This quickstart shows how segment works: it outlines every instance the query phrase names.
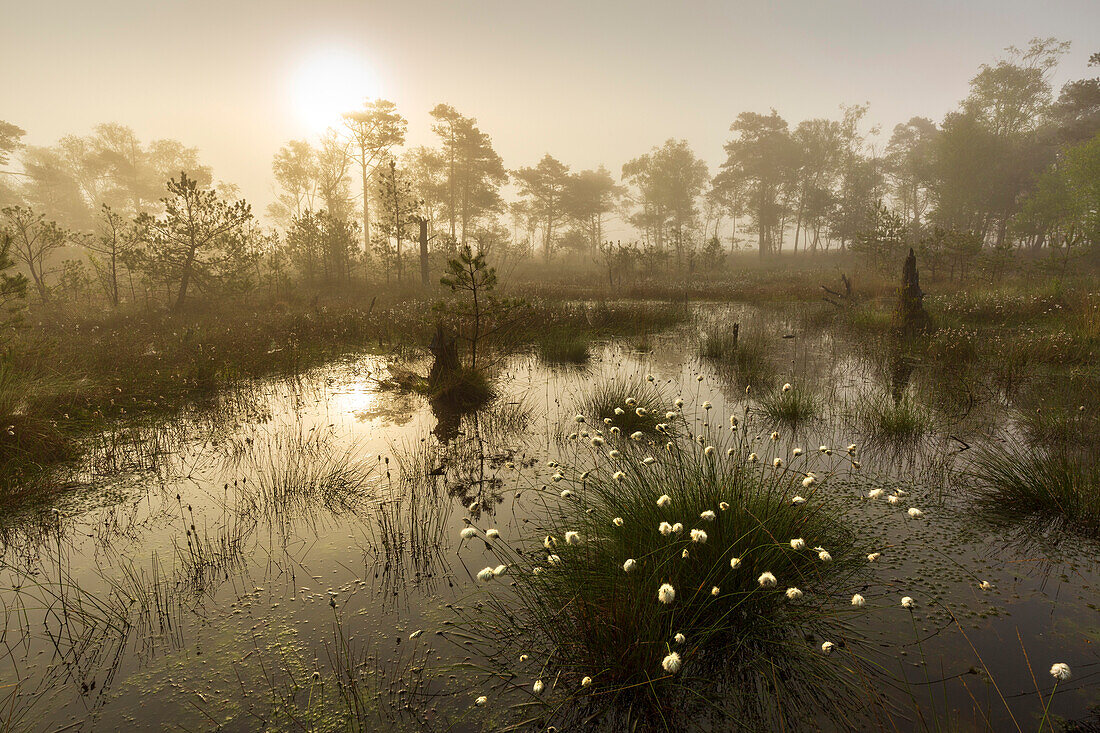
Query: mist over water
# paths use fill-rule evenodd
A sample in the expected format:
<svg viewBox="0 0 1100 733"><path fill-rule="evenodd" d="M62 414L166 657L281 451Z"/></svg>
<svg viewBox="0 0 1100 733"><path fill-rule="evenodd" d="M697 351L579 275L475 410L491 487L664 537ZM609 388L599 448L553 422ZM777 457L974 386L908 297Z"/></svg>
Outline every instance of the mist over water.
<svg viewBox="0 0 1100 733"><path fill-rule="evenodd" d="M24 5L4 9L13 30L0 49L10 101L0 117L0 730L905 730L1090 730L1097 726L1100 437L1100 84L1096 10L1075 5L920 7L561 4L256 6Z"/></svg>

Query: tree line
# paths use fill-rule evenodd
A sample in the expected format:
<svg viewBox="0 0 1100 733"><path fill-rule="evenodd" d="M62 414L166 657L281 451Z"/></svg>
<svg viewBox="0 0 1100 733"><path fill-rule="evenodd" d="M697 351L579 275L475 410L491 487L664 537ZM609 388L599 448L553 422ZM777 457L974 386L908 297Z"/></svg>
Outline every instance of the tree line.
<svg viewBox="0 0 1100 733"><path fill-rule="evenodd" d="M265 213L273 226L263 226L233 185L216 181L195 150L173 140L140 141L129 127L101 124L88 136L69 136L48 147L22 146L23 129L0 121L0 271L0 299L11 301L25 290L44 302L60 291L89 296L96 288L114 305L127 301L162 301L181 308L191 295L368 279L404 282L425 278L424 257L452 255L464 245L496 257L550 263L571 258L605 268L610 278L629 261L647 272L692 273L719 267L726 251L754 247L764 259L782 252L846 250L871 267L893 267L910 246L924 254L935 271L959 279L979 263L1007 263L1020 252L1050 250L1066 268L1074 256L1096 252L1100 229L1100 77L1085 77L1054 90L1051 79L1069 44L1034 38L1025 49L1010 47L1003 58L979 68L964 99L938 122L920 116L895 125L883 146L879 128L869 125L867 105L845 106L837 118L814 118L791 125L775 111L740 113L732 123L723 161L713 173L686 141L672 139L624 163L616 177L606 167L576 171L549 153L533 166L509 170L476 120L443 103L430 110L435 146L406 147L407 121L389 100L370 100L315 141L292 140L278 150L271 164L278 197ZM612 218L636 229L637 242L608 242L604 231ZM1088 64L1100 66L1100 52Z"/></svg>

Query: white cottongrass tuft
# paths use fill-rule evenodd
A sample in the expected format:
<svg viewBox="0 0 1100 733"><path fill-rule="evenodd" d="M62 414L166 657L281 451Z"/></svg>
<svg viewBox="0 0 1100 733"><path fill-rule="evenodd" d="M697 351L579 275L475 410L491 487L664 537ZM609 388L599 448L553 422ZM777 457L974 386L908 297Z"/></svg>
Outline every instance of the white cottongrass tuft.
<svg viewBox="0 0 1100 733"><path fill-rule="evenodd" d="M707 446L704 450L704 454L708 457L714 457L717 452L715 446Z"/></svg>
<svg viewBox="0 0 1100 733"><path fill-rule="evenodd" d="M980 589L984 591L992 590L992 584L988 581L983 580L978 584Z"/></svg>
<svg viewBox="0 0 1100 733"><path fill-rule="evenodd" d="M500 534L499 530L495 529L496 528L492 528L485 531L486 538L495 540L499 538Z"/></svg>
<svg viewBox="0 0 1100 733"><path fill-rule="evenodd" d="M802 481L802 487L807 488L812 487L816 482L816 478L812 475L807 475Z"/></svg>
<svg viewBox="0 0 1100 733"><path fill-rule="evenodd" d="M702 404L703 409L708 410L712 409L712 403L708 401L704 401Z"/></svg>
<svg viewBox="0 0 1100 733"><path fill-rule="evenodd" d="M682 644L686 642L686 638L683 633L677 633L674 637L674 642L678 644Z"/></svg>
<svg viewBox="0 0 1100 733"><path fill-rule="evenodd" d="M721 591L719 587L717 586L713 586L711 590L711 595L715 597L719 596Z"/></svg>
<svg viewBox="0 0 1100 733"><path fill-rule="evenodd" d="M725 511L729 509L729 505L730 506L728 502L723 501L719 503L719 508L721 511Z"/></svg>
<svg viewBox="0 0 1100 733"><path fill-rule="evenodd" d="M504 574L507 570L507 565L502 564L495 567L492 571L494 576L498 577Z"/></svg>
<svg viewBox="0 0 1100 733"><path fill-rule="evenodd" d="M887 498L887 500L891 505L896 504L900 502L900 497L896 495L892 495Z"/></svg>
<svg viewBox="0 0 1100 733"><path fill-rule="evenodd" d="M575 531L567 531L564 536L567 545L573 545L580 544L581 540L579 533Z"/></svg>
<svg viewBox="0 0 1100 733"><path fill-rule="evenodd" d="M547 535L544 539L543 544L546 549L553 549L557 544L556 538L551 535Z"/></svg>
<svg viewBox="0 0 1100 733"><path fill-rule="evenodd" d="M671 503L671 498L668 494L664 494L659 497L656 502L659 507L668 507Z"/></svg>
<svg viewBox="0 0 1100 733"><path fill-rule="evenodd" d="M692 529L690 532L691 541L702 544L706 542L708 538L706 532L701 529Z"/></svg>
<svg viewBox="0 0 1100 733"><path fill-rule="evenodd" d="M625 473L621 471L618 471L613 474L612 478L618 482L623 482L625 479Z"/></svg>
<svg viewBox="0 0 1100 733"><path fill-rule="evenodd" d="M741 563L741 559L738 557L733 557L730 561L730 565L732 569L736 569L740 567Z"/></svg>
<svg viewBox="0 0 1100 733"><path fill-rule="evenodd" d="M749 454L747 458L747 462L752 463L754 463L758 461L758 457L756 453L754 452Z"/></svg>
<svg viewBox="0 0 1100 733"><path fill-rule="evenodd" d="M854 455L857 450L857 446L855 444L852 444L848 445L846 450L850 455Z"/></svg>
<svg viewBox="0 0 1100 733"><path fill-rule="evenodd" d="M614 414L618 415L622 415L625 414L625 410L624 410L620 407L616 407L614 410Z"/></svg>
<svg viewBox="0 0 1100 733"><path fill-rule="evenodd" d="M566 489L560 492L561 499L568 499L574 496L574 492L570 489Z"/></svg>
<svg viewBox="0 0 1100 733"><path fill-rule="evenodd" d="M641 441L645 439L645 434L641 431L636 431L630 435L630 439L636 441Z"/></svg>
<svg viewBox="0 0 1100 733"><path fill-rule="evenodd" d="M671 604L675 599L675 590L672 585L665 583L660 586L657 593L658 600L664 604Z"/></svg>
<svg viewBox="0 0 1100 733"><path fill-rule="evenodd" d="M646 465L651 465L657 461L653 456L646 456L641 462Z"/></svg>
<svg viewBox="0 0 1100 733"><path fill-rule="evenodd" d="M821 651L826 655L830 654L833 649L835 645L834 643L829 641L824 641L821 646Z"/></svg>
<svg viewBox="0 0 1100 733"><path fill-rule="evenodd" d="M475 706L483 706L487 703L488 699L486 696L479 696L475 701Z"/></svg>
<svg viewBox="0 0 1100 733"><path fill-rule="evenodd" d="M912 597L906 596L901 599L901 604L903 608L911 609L915 607L916 603Z"/></svg>
<svg viewBox="0 0 1100 733"><path fill-rule="evenodd" d="M621 527L624 525L624 521L622 517L615 517L612 521L613 526Z"/></svg>
<svg viewBox="0 0 1100 733"><path fill-rule="evenodd" d="M924 514L921 510L915 507L908 508L908 513L909 517L915 519L919 518Z"/></svg>
<svg viewBox="0 0 1100 733"><path fill-rule="evenodd" d="M778 431L773 431L770 435L771 440L775 441L779 441L780 435Z"/></svg>
<svg viewBox="0 0 1100 733"><path fill-rule="evenodd" d="M689 557L689 552L686 548L682 551L681 555L682 559L688 559Z"/></svg>
<svg viewBox="0 0 1100 733"><path fill-rule="evenodd" d="M879 498L884 494L884 490L880 488L875 488L870 491L867 495L868 498L873 500Z"/></svg>
<svg viewBox="0 0 1100 733"><path fill-rule="evenodd" d="M684 405L684 400L681 398L677 398L674 402L675 407L678 409L682 409Z"/></svg>
<svg viewBox="0 0 1100 733"><path fill-rule="evenodd" d="M417 638L423 634L422 630L418 630L413 632L409 635L409 640L413 640Z"/></svg>
<svg viewBox="0 0 1100 733"><path fill-rule="evenodd" d="M823 562L831 562L832 558L831 554L825 549L821 549L818 553L819 559Z"/></svg>
<svg viewBox="0 0 1100 733"><path fill-rule="evenodd" d="M628 573L634 571L637 566L637 561L631 558L626 560L623 564L623 570Z"/></svg>
<svg viewBox="0 0 1100 733"><path fill-rule="evenodd" d="M547 563L552 566L557 566L561 564L561 558L555 554L550 554L547 559Z"/></svg>
<svg viewBox="0 0 1100 733"><path fill-rule="evenodd" d="M467 527L461 530L460 535L464 539L469 539L475 537L477 533L476 529L472 527Z"/></svg>
<svg viewBox="0 0 1100 733"><path fill-rule="evenodd" d="M682 663L681 659L678 653L672 652L662 660L662 668L667 672L674 674L680 670Z"/></svg>
<svg viewBox="0 0 1100 733"><path fill-rule="evenodd" d="M773 460L773 465L775 468L779 468L783 466L783 461L781 458L777 457Z"/></svg>
<svg viewBox="0 0 1100 733"><path fill-rule="evenodd" d="M586 676L582 678L581 683L580 683L582 687L586 687L591 686L593 680L590 676Z"/></svg>
<svg viewBox="0 0 1100 733"><path fill-rule="evenodd" d="M803 449L799 447L797 447L792 450L792 455L796 457L801 455L803 453Z"/></svg>
<svg viewBox="0 0 1100 733"><path fill-rule="evenodd" d="M806 499L801 496L795 495L791 500L792 505L799 505L805 503Z"/></svg>
<svg viewBox="0 0 1100 733"><path fill-rule="evenodd" d="M535 694L541 694L544 689L545 685L541 679L535 681L532 688Z"/></svg>
<svg viewBox="0 0 1100 733"><path fill-rule="evenodd" d="M792 387L793 386L789 383L785 383L782 387L782 392L786 392L791 391Z"/></svg>
<svg viewBox="0 0 1100 733"><path fill-rule="evenodd" d="M625 400L625 404L629 406L633 407L637 405L637 401L634 397L629 397Z"/></svg>
<svg viewBox="0 0 1100 733"><path fill-rule="evenodd" d="M672 532L678 534L683 531L683 524L679 522L672 525Z"/></svg>
<svg viewBox="0 0 1100 733"><path fill-rule="evenodd" d="M1068 664L1060 662L1052 665L1050 672L1052 677L1059 682L1067 680L1071 677L1071 670Z"/></svg>
<svg viewBox="0 0 1100 733"><path fill-rule="evenodd" d="M776 577L770 572L766 571L758 577L758 582L761 587L774 587L776 584Z"/></svg>
<svg viewBox="0 0 1100 733"><path fill-rule="evenodd" d="M645 408L639 407L635 409L635 414L639 417L643 417L647 414L647 410Z"/></svg>
<svg viewBox="0 0 1100 733"><path fill-rule="evenodd" d="M618 449L614 449L608 452L608 456L612 459L618 459L621 457L621 453Z"/></svg>
<svg viewBox="0 0 1100 733"><path fill-rule="evenodd" d="M803 592L799 588L795 587L791 587L786 590L786 597L790 600L795 601L799 600L804 596Z"/></svg>
<svg viewBox="0 0 1100 733"><path fill-rule="evenodd" d="M494 576L493 568L487 567L477 573L477 579L482 582L486 582L492 579Z"/></svg>
<svg viewBox="0 0 1100 733"><path fill-rule="evenodd" d="M881 555L881 553L875 552L876 553L871 553L867 555L868 562L875 562Z"/></svg>
<svg viewBox="0 0 1100 733"><path fill-rule="evenodd" d="M863 596L859 594L852 595L851 605L855 607L863 607L865 604L865 600Z"/></svg>
<svg viewBox="0 0 1100 733"><path fill-rule="evenodd" d="M672 524L666 521L662 521L658 526L658 531L664 536L669 536L672 532Z"/></svg>
<svg viewBox="0 0 1100 733"><path fill-rule="evenodd" d="M605 441L601 436L594 436L591 440L591 445L594 447L599 447L603 445Z"/></svg>
<svg viewBox="0 0 1100 733"><path fill-rule="evenodd" d="M670 420L674 419L677 415L677 413L673 411L667 411L665 414L665 418L666 420Z"/></svg>
<svg viewBox="0 0 1100 733"><path fill-rule="evenodd" d="M805 548L805 541L801 538L795 538L790 540L790 545L792 549L797 551Z"/></svg>
<svg viewBox="0 0 1100 733"><path fill-rule="evenodd" d="M706 510L700 513L700 517L703 521L711 522L715 521L716 517L716 513L712 510Z"/></svg>

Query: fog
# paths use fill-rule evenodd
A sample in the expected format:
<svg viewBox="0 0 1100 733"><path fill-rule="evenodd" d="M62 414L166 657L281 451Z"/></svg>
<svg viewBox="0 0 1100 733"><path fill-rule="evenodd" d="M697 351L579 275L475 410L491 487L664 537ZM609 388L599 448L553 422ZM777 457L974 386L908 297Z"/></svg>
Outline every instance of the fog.
<svg viewBox="0 0 1100 733"><path fill-rule="evenodd" d="M4 3L4 25L9 28L0 55L4 92L2 118L27 130L27 143L45 146L68 134L87 134L96 123L116 122L131 126L142 139L170 137L197 148L222 180L233 181L261 212L273 197L269 159L285 140L316 137L321 131L317 114L302 109L295 82L319 55L349 62L334 70L352 85L330 90L328 124L338 124L331 104L379 97L391 99L409 121L409 144L431 144L429 110L442 101L479 120L509 168L532 165L547 151L575 168L618 167L667 138L685 139L712 167L720 163L729 125L739 112L776 110L793 125L803 119L838 116L841 104L870 104L868 120L888 135L893 125L919 115L938 121L966 95L968 82L981 64L993 62L1007 45L1024 46L1031 37L1053 37L1074 42L1054 79L1055 85L1080 76L1092 47L1100 13L1094 3L904 2L781 3L699 2L676 7L650 2L480 3L473 7L447 2L318 2L306 8L294 3L147 3L114 1L92 5L80 2Z"/></svg>
<svg viewBox="0 0 1100 733"><path fill-rule="evenodd" d="M1096 620L1100 556L1100 4L989 2L223 2L160 0L33 4L0 0L0 668L0 732L134 730L443 733L593 731L1098 731L1100 648Z"/></svg>

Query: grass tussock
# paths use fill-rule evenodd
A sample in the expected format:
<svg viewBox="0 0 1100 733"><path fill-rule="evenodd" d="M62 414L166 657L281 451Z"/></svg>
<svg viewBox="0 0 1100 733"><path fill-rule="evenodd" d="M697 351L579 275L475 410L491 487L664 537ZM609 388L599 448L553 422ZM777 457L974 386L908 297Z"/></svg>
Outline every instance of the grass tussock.
<svg viewBox="0 0 1100 733"><path fill-rule="evenodd" d="M459 413L476 409L485 405L493 399L495 392L489 377L483 371L463 366L451 373L440 375L429 387L429 397L434 405L444 411Z"/></svg>
<svg viewBox="0 0 1100 733"><path fill-rule="evenodd" d="M610 379L597 385L581 398L577 405L577 413L610 437L627 438L638 431L652 437L658 435L657 425L667 422L666 413L670 408L668 402L654 383L638 377L624 379Z"/></svg>
<svg viewBox="0 0 1100 733"><path fill-rule="evenodd" d="M544 363L555 365L581 365L587 363L590 358L590 345L589 338L583 332L567 330L555 330L547 332L536 344L537 353Z"/></svg>
<svg viewBox="0 0 1100 733"><path fill-rule="evenodd" d="M794 386L786 384L781 388L767 393L760 400L760 409L772 425L780 424L791 427L795 426L820 416L823 407L821 398L805 385Z"/></svg>
<svg viewBox="0 0 1100 733"><path fill-rule="evenodd" d="M700 339L698 350L698 355L704 359L725 361L734 358L738 345L738 337L735 331L715 327L711 327L705 331Z"/></svg>
<svg viewBox="0 0 1100 733"><path fill-rule="evenodd" d="M712 330L705 332L698 346L698 353L700 357L711 362L723 372L728 372L730 378L746 385L757 387L764 387L775 382L774 344L765 333L755 330L742 330L735 341L731 333Z"/></svg>
<svg viewBox="0 0 1100 733"><path fill-rule="evenodd" d="M778 696L788 705L824 655L814 651L827 631L823 609L830 595L862 567L851 532L818 493L819 482L800 469L779 468L748 460L749 444L736 444L732 457L681 438L669 449L653 446L653 462L633 453L610 462L596 448L589 464L560 468L565 477L554 490L568 489L561 502L551 501L537 546L509 548L496 541L512 588L488 602L495 619L506 613L516 642L539 659L538 677L572 691L587 676L600 703L620 710L644 708L658 716L678 690L697 689L700 697L720 678L717 705L724 715L748 715L771 721L776 709L760 703ZM783 681L764 698L755 687L763 674ZM597 466L582 479L580 468ZM791 503L797 493L807 501Z"/></svg>
<svg viewBox="0 0 1100 733"><path fill-rule="evenodd" d="M298 512L321 506L333 512L349 511L365 501L368 482L373 472L373 466L358 459L352 448L337 448L326 431L296 429L272 433L265 442L242 455L243 478L234 482L238 511L245 517L264 516L286 519Z"/></svg>
<svg viewBox="0 0 1100 733"><path fill-rule="evenodd" d="M856 406L856 417L870 442L882 444L909 444L918 442L933 432L935 421L934 415L928 407L917 400L907 395L896 400L887 395L863 397Z"/></svg>
<svg viewBox="0 0 1100 733"><path fill-rule="evenodd" d="M1100 466L1093 460L1078 460L1065 453L1027 452L1017 447L988 447L981 452L975 460L970 472L980 501L997 514L1009 517L1029 516L1048 520L1056 524L1076 529L1092 536L1100 537Z"/></svg>

